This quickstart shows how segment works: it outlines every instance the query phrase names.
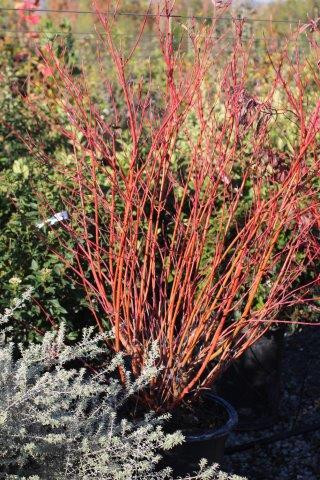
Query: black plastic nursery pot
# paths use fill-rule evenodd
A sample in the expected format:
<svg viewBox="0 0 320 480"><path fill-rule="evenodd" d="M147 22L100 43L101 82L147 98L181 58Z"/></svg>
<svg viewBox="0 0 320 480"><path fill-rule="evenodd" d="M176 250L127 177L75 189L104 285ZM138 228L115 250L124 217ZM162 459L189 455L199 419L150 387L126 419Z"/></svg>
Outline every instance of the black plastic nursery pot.
<svg viewBox="0 0 320 480"><path fill-rule="evenodd" d="M251 347L237 360L228 369L221 377L217 383L217 392L234 405L239 414L239 428L248 429L254 428L255 425L259 426L267 422L272 422L278 413L279 406L281 395L281 383L282 363L284 348L284 329L279 328L270 331L266 334Z"/></svg>
<svg viewBox="0 0 320 480"><path fill-rule="evenodd" d="M238 416L236 411L231 404L222 398L210 392L205 395L207 404L212 404L212 411L216 410L217 406L223 409L226 419L225 423L221 427L214 429L209 428L195 434L187 434L183 432L185 437L185 443L174 448L164 455L164 460L165 466L171 466L175 475L182 475L191 474L199 469L199 463L202 458L206 458L209 464L216 463L221 463L224 454L226 441L231 431L236 425L238 421Z"/></svg>

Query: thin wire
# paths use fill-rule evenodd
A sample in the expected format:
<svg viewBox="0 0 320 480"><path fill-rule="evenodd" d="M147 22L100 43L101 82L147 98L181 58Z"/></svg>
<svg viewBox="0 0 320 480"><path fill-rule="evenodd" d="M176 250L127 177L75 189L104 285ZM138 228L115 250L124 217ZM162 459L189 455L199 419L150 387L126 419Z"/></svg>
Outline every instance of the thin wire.
<svg viewBox="0 0 320 480"><path fill-rule="evenodd" d="M17 35L22 34L28 35L28 34L51 35L71 36L76 35L90 36L95 35L93 36L108 35L103 32L98 33L93 31L91 32L78 32L72 31L68 32L56 31L34 30L16 30L0 29L0 33L5 33ZM132 34L132 35L117 33L113 33L112 36L119 36L131 38L136 38L136 36ZM144 36L152 37L156 38L156 34L151 34L145 33Z"/></svg>
<svg viewBox="0 0 320 480"><path fill-rule="evenodd" d="M121 16L146 17L150 17L155 18L159 16L161 17L179 19L184 19L209 20L232 20L234 17L198 16L183 15L171 14L159 14L147 12L146 13L134 12L109 12L104 11L102 12L96 12L89 10L63 10L53 9L31 8L8 8L0 7L0 11L15 12L20 12L18 11L27 12L52 13L64 14L62 13L77 14L86 14L112 16L116 15ZM305 23L308 19L302 20L275 20L258 18L240 17L234 20L242 20L248 22L259 22L276 23L297 24L301 24Z"/></svg>

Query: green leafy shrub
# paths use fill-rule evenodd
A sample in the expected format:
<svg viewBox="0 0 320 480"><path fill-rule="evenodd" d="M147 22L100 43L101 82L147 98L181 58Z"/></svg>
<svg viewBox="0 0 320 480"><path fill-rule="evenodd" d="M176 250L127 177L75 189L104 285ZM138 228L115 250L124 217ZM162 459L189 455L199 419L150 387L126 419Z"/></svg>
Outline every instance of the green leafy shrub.
<svg viewBox="0 0 320 480"><path fill-rule="evenodd" d="M33 327L39 332L46 330L55 317L61 319L70 325L81 317L84 324L87 316L82 289L77 287L72 278L66 276L64 265L50 252L54 244L54 238L49 245L39 241L40 231L36 226L42 217L38 200L39 196L47 199L53 209L60 208L57 192L59 188L59 178L56 171L45 162L38 162L25 145L24 137L41 139L47 154L66 162L71 147L65 139L51 128L50 122L57 118L65 125L65 118L51 101L56 93L48 77L44 75L40 58L35 48L23 40L10 37L1 37L0 42L0 106L2 114L0 125L0 307L8 305L16 295L20 294L28 287L33 287L33 300L26 310L22 309L15 312L17 322L15 326L16 332L21 338L34 339L36 334L29 329ZM67 63L75 62L72 40L67 34L63 48L56 37L54 45L58 56L62 56ZM36 114L30 105L30 98L36 101L39 109ZM50 43L50 34L44 40ZM68 31L66 26L62 26L61 30ZM73 75L78 72L73 68ZM45 29L50 30L50 24Z"/></svg>

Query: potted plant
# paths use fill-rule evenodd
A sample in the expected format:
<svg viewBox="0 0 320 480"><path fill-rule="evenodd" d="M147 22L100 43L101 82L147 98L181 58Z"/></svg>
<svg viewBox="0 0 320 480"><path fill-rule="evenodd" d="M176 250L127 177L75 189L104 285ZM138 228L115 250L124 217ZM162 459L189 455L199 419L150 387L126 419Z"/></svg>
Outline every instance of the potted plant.
<svg viewBox="0 0 320 480"><path fill-rule="evenodd" d="M165 83L130 76L130 69L143 34L143 26L129 54L120 50L113 35L116 17L97 12L103 31L100 40L113 64L117 80L117 98L112 80L104 79L107 96L107 114L90 97L85 84L74 80L65 67L56 59L50 45L42 54L59 94L57 101L70 120L70 128L62 130L74 147L66 162L53 159L52 164L62 177L61 200L70 217L70 221L61 222L62 229L52 231L62 245L58 255L83 284L92 313L101 332L111 327L114 335L109 344L114 351L127 353L133 375L138 377L144 365L146 353L154 341L158 344L160 375L139 394L139 401L156 412L176 411L190 401L196 406L203 391L210 389L225 370L269 330L283 306L305 301L311 288L291 291L290 286L319 253L309 238L310 229L318 217L316 190L312 183L317 160L310 155L319 129L319 104L314 109L303 111L295 102L288 79L278 70L268 93L263 99L249 94L246 88L246 67L250 54L243 45L237 22L232 53L227 61L218 61L224 43L213 35L214 26L192 30L189 37L194 50L192 58L180 54L171 31L170 10L166 2L165 24L156 16ZM285 91L287 106L294 110L299 133L288 162L279 162L270 133L273 115L272 100L278 90ZM225 403L210 397L202 401L212 403L213 411ZM32 145L31 149L41 158L41 147ZM119 370L124 383L127 379Z"/></svg>

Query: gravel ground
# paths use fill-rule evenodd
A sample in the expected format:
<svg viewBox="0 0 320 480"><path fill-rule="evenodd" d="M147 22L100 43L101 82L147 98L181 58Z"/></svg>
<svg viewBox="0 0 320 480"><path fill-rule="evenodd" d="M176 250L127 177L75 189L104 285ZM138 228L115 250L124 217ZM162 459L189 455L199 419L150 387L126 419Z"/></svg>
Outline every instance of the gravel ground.
<svg viewBox="0 0 320 480"><path fill-rule="evenodd" d="M273 420L269 428L260 429L256 431L246 432L235 431L230 436L227 446L232 447L251 441L282 433L305 426L312 426L320 423L320 327L307 327L291 336L287 336L283 363L282 382L282 393L279 416ZM320 427L318 430L278 441L262 446L256 445L252 448L242 452L226 455L222 466L225 471L246 476L248 480L320 480Z"/></svg>

